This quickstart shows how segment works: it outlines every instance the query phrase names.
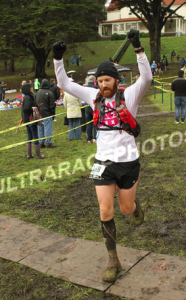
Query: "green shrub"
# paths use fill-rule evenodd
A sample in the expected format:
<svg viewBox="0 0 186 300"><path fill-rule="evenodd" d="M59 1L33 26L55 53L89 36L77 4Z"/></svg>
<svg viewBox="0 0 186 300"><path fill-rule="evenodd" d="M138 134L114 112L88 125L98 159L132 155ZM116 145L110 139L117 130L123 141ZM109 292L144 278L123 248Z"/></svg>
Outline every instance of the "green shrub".
<svg viewBox="0 0 186 300"><path fill-rule="evenodd" d="M111 41L116 40L123 40L127 37L126 36L125 34L119 34L115 33L111 35Z"/></svg>
<svg viewBox="0 0 186 300"><path fill-rule="evenodd" d="M149 33L147 32L141 32L140 35L141 38L148 38L149 37Z"/></svg>

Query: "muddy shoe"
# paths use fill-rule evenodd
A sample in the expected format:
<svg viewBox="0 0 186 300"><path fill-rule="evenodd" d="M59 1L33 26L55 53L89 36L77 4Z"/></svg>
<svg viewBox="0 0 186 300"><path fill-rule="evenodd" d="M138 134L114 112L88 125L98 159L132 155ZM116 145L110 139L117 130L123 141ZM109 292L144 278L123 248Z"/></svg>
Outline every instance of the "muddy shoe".
<svg viewBox="0 0 186 300"><path fill-rule="evenodd" d="M121 271L121 265L119 260L117 256L118 255L114 255L110 253L109 254L109 262L107 268L104 273L102 279L103 281L108 282L113 282L115 281L117 277L117 273Z"/></svg>
<svg viewBox="0 0 186 300"><path fill-rule="evenodd" d="M133 224L136 226L138 226L142 224L144 220L144 213L142 209L138 200L139 199L135 199L136 207L136 208L133 214L134 218L133 220Z"/></svg>
<svg viewBox="0 0 186 300"><path fill-rule="evenodd" d="M105 282L114 282L117 278L117 273L121 270L113 267L109 267L111 268L107 268L103 275L102 280Z"/></svg>

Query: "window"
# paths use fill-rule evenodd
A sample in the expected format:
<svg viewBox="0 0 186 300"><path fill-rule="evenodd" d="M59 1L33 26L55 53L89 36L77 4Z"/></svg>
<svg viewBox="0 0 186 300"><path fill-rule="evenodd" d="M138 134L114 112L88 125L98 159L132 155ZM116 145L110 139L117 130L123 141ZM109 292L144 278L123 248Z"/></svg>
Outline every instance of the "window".
<svg viewBox="0 0 186 300"><path fill-rule="evenodd" d="M119 31L124 31L124 24L119 24Z"/></svg>
<svg viewBox="0 0 186 300"><path fill-rule="evenodd" d="M137 23L135 23L129 22L131 23L126 23L126 31L129 31L131 29L137 29Z"/></svg>
<svg viewBox="0 0 186 300"><path fill-rule="evenodd" d="M118 31L118 24L114 24L113 26L113 30L116 31Z"/></svg>

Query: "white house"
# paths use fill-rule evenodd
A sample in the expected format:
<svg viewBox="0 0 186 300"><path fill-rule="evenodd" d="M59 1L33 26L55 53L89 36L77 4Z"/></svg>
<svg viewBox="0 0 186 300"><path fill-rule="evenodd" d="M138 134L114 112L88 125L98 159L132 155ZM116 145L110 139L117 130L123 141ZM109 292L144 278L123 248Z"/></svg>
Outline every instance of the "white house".
<svg viewBox="0 0 186 300"><path fill-rule="evenodd" d="M101 37L108 37L115 33L120 34L126 34L131 28L139 30L141 32L148 32L147 28L143 25L141 21L132 13L128 7L125 7L120 10L117 9L113 11L107 11L107 20L106 20L99 24L99 28L98 30ZM183 16L183 19L177 18L179 17L174 16L169 20L166 23L162 30L162 34L167 35L176 35L178 36L186 34L186 4L177 10L177 14ZM175 9L186 1L183 0L176 0L172 6L171 5L172 9ZM170 4L171 0L165 0L162 2L166 5Z"/></svg>

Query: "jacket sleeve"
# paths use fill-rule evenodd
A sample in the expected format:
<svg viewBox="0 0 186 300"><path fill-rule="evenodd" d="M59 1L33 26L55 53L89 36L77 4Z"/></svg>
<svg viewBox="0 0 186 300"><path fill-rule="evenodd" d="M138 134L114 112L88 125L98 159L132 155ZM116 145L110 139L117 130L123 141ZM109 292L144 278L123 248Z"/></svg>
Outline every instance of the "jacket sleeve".
<svg viewBox="0 0 186 300"><path fill-rule="evenodd" d="M32 102L29 96L27 94L24 98L23 102L22 106L23 104L23 109L22 109L25 114L27 114L27 115L32 113L33 112L32 107Z"/></svg>
<svg viewBox="0 0 186 300"><path fill-rule="evenodd" d="M55 109L56 105L54 96L52 92L51 92L49 96L50 97L49 100L49 105L50 113L53 115L55 115Z"/></svg>
<svg viewBox="0 0 186 300"><path fill-rule="evenodd" d="M37 95L33 94L33 105L31 106L38 107L38 105L36 101L36 96Z"/></svg>
<svg viewBox="0 0 186 300"><path fill-rule="evenodd" d="M60 97L60 90L58 86L56 89L56 96L57 100L56 98L57 101Z"/></svg>

